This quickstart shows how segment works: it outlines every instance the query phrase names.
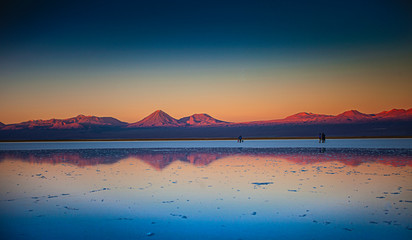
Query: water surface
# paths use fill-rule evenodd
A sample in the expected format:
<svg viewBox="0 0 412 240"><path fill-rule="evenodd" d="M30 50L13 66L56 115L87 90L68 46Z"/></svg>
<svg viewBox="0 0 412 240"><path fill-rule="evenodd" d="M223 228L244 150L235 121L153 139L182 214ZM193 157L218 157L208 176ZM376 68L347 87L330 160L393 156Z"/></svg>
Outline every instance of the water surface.
<svg viewBox="0 0 412 240"><path fill-rule="evenodd" d="M131 148L80 149L6 150L0 151L0 235L7 239L203 239L412 239L412 149L344 148L234 148L230 147L206 148Z"/></svg>
<svg viewBox="0 0 412 240"><path fill-rule="evenodd" d="M45 142L0 142L0 150L33 150L56 149L108 149L119 148L123 149L128 148L240 148L327 148L374 148L395 149L412 148L412 138L400 138L398 139L327 139L325 143L320 144L317 139L298 139L276 140L246 140L241 144L236 142L236 140L200 140L192 141L188 140L176 141L83 141Z"/></svg>

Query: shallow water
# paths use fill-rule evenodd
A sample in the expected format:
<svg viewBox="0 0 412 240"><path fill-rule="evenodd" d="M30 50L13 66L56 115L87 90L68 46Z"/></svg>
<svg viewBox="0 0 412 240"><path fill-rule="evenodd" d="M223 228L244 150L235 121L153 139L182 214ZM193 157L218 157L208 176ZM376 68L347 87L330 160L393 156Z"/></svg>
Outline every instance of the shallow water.
<svg viewBox="0 0 412 240"><path fill-rule="evenodd" d="M202 140L192 141L188 140L176 141L95 141L39 142L0 142L0 150L33 150L56 149L105 149L122 148L120 149L131 148L240 148L326 148L374 148L393 149L412 148L412 138L400 138L398 139L327 139L325 143L319 143L317 139L299 139L277 140L246 140L242 143L239 143L235 140Z"/></svg>
<svg viewBox="0 0 412 240"><path fill-rule="evenodd" d="M232 148L228 147L210 148L192 148L59 149L49 150L0 150L0 235L8 239L247 239L412 239L412 149L296 148Z"/></svg>

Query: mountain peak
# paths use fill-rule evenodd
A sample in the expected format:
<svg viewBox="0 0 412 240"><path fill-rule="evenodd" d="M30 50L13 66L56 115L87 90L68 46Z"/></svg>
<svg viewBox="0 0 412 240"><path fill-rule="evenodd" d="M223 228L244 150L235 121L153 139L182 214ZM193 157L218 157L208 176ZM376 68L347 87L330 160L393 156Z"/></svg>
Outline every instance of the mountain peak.
<svg viewBox="0 0 412 240"><path fill-rule="evenodd" d="M161 111L160 109L155 111L152 113L163 114L168 114L166 113L162 110Z"/></svg>
<svg viewBox="0 0 412 240"><path fill-rule="evenodd" d="M349 110L337 115L333 118L333 122L340 123L350 123L355 121L356 122L363 122L368 121L374 118L374 115L373 115L362 113L356 110Z"/></svg>
<svg viewBox="0 0 412 240"><path fill-rule="evenodd" d="M283 121L290 122L307 122L305 123L314 122L323 122L330 118L331 117L330 115L316 114L305 112L301 112L287 117L283 119Z"/></svg>
<svg viewBox="0 0 412 240"><path fill-rule="evenodd" d="M177 120L161 110L156 110L155 112L151 113L151 114L140 121L137 122L129 125L129 127L174 127L179 126L179 124Z"/></svg>
<svg viewBox="0 0 412 240"><path fill-rule="evenodd" d="M378 114L400 114L408 112L406 111L408 110L400 109L391 109L393 110L385 111L384 111Z"/></svg>
<svg viewBox="0 0 412 240"><path fill-rule="evenodd" d="M197 113L199 114L194 114L191 116L198 117L211 117L211 116L205 113Z"/></svg>
<svg viewBox="0 0 412 240"><path fill-rule="evenodd" d="M366 115L356 110L349 110L347 111L346 111L338 115L350 116L359 115Z"/></svg>
<svg viewBox="0 0 412 240"><path fill-rule="evenodd" d="M297 113L287 117L285 118L297 118L306 117L314 115L315 114L304 112L300 112L298 113Z"/></svg>
<svg viewBox="0 0 412 240"><path fill-rule="evenodd" d="M170 118L170 115L165 112L161 110L157 110L155 111L151 114L148 116L153 115L158 115L169 116Z"/></svg>
<svg viewBox="0 0 412 240"><path fill-rule="evenodd" d="M214 118L207 114L203 113L199 114L194 114L190 116L179 119L178 122L185 125L190 126L206 126L222 124L228 123L229 122L222 121Z"/></svg>
<svg viewBox="0 0 412 240"><path fill-rule="evenodd" d="M357 118L366 118L364 117L368 118L372 116L364 113L362 113L356 110L348 110L350 111L346 111L336 116L336 117L340 117Z"/></svg>
<svg viewBox="0 0 412 240"><path fill-rule="evenodd" d="M98 117L89 115L89 116L81 114L71 119L75 119L81 121L86 121L91 120L89 121L97 120L100 118Z"/></svg>
<svg viewBox="0 0 412 240"><path fill-rule="evenodd" d="M392 109L392 110L380 112L381 113L376 114L376 117L383 119L388 119L399 118L401 119L410 118L412 117L412 113L411 109L407 110L403 109Z"/></svg>

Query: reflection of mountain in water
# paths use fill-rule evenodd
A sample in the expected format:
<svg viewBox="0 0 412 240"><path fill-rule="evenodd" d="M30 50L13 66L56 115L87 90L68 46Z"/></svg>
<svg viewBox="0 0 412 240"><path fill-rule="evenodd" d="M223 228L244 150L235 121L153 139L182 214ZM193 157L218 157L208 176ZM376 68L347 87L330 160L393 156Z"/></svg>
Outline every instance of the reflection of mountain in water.
<svg viewBox="0 0 412 240"><path fill-rule="evenodd" d="M36 150L14 151L0 151L0 161L7 159L15 159L32 163L38 163L59 164L64 163L76 165L81 167L86 166L102 164L112 164L127 158L137 158L150 165L154 168L160 170L177 160L190 163L194 165L201 166L207 165L212 162L223 157L229 156L231 152L217 152L210 149L125 149L80 149L78 150Z"/></svg>
<svg viewBox="0 0 412 240"><path fill-rule="evenodd" d="M193 151L189 150L179 151L149 151L147 152L140 152L129 155L129 157L132 157L140 159L153 167L158 170L160 170L164 168L173 162L179 160L179 161L188 162L194 165L199 166L204 166L214 161L224 157L229 156L229 154L225 153L201 152Z"/></svg>
<svg viewBox="0 0 412 240"><path fill-rule="evenodd" d="M38 163L59 164L64 163L76 165L81 167L86 166L102 164L111 164L127 158L136 158L142 160L156 169L160 170L177 160L199 166L205 166L216 160L226 157L243 156L256 158L261 157L279 159L283 159L300 164L312 164L322 162L332 162L336 161L351 166L355 166L365 163L372 163L374 162L397 167L402 166L412 166L412 150L406 149L330 149L296 148L256 149L248 148L200 148L198 149L93 149L71 150L41 150L19 151L0 151L0 161L7 159L13 160L14 159L32 163Z"/></svg>

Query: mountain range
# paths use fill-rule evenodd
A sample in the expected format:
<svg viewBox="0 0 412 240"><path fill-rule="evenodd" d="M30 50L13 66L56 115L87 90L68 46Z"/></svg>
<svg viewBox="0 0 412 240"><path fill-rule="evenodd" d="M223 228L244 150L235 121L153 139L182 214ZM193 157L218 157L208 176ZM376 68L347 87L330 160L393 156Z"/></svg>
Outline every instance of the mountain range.
<svg viewBox="0 0 412 240"><path fill-rule="evenodd" d="M198 127L205 126L211 126L216 125L229 124L229 122L218 120L214 118L207 114L196 114L186 117L180 119L176 119L172 117L166 113L161 110L157 110L151 114L140 121L133 123L129 124L127 127L131 128L136 127L177 127L194 126Z"/></svg>
<svg viewBox="0 0 412 240"><path fill-rule="evenodd" d="M239 133L253 137L294 137L313 136L320 131L328 131L329 135L342 136L412 136L412 108L410 109L394 109L374 114L367 114L354 110L346 111L337 115L331 115L302 112L281 119L262 121L240 122L229 122L216 119L205 113L193 115L176 119L161 110L156 111L139 121L132 123L123 122L115 118L80 115L67 119L32 120L14 124L0 124L0 140L72 139L114 139L141 138L145 139L156 138L214 138L233 137Z"/></svg>
<svg viewBox="0 0 412 240"><path fill-rule="evenodd" d="M79 115L76 117L65 119L60 119L38 120L32 120L15 124L4 125L1 129L4 130L17 130L38 128L59 129L77 129L90 127L97 126L113 126L120 127L127 126L128 124L111 117L101 117L91 116Z"/></svg>
<svg viewBox="0 0 412 240"><path fill-rule="evenodd" d="M37 128L48 129L83 129L95 127L119 127L134 128L157 127L197 127L208 126L227 125L231 123L216 119L207 114L196 114L178 119L173 118L162 110L157 110L140 121L133 123L127 123L111 117L102 117L79 115L75 117L66 119L33 120L28 121L15 124L3 125L0 124L0 130L12 130L33 129Z"/></svg>
<svg viewBox="0 0 412 240"><path fill-rule="evenodd" d="M314 113L301 112L287 117L283 119L276 120L262 121L246 123L239 123L242 124L260 124L265 125L269 124L290 123L313 123L335 124L342 123L358 123L373 122L385 120L405 120L412 119L412 108L407 110L403 109L393 109L389 111L385 111L375 114L368 114L362 113L356 110L346 111L340 114L336 115L312 114Z"/></svg>
<svg viewBox="0 0 412 240"><path fill-rule="evenodd" d="M111 117L102 117L79 115L75 117L66 119L32 120L15 124L10 124L6 125L0 122L0 129L5 130L15 130L39 128L58 129L75 129L95 127L117 127L136 128L159 127L191 127L222 126L250 126L288 124L330 124L353 123L361 123L392 120L412 120L412 108L407 110L403 109L393 109L389 111L385 111L375 114L367 114L354 110L346 111L337 115L330 115L301 112L282 119L262 121L240 122L229 122L216 119L207 114L194 114L190 116L179 119L175 119L168 114L161 110L156 111L141 120L134 123L127 123Z"/></svg>

